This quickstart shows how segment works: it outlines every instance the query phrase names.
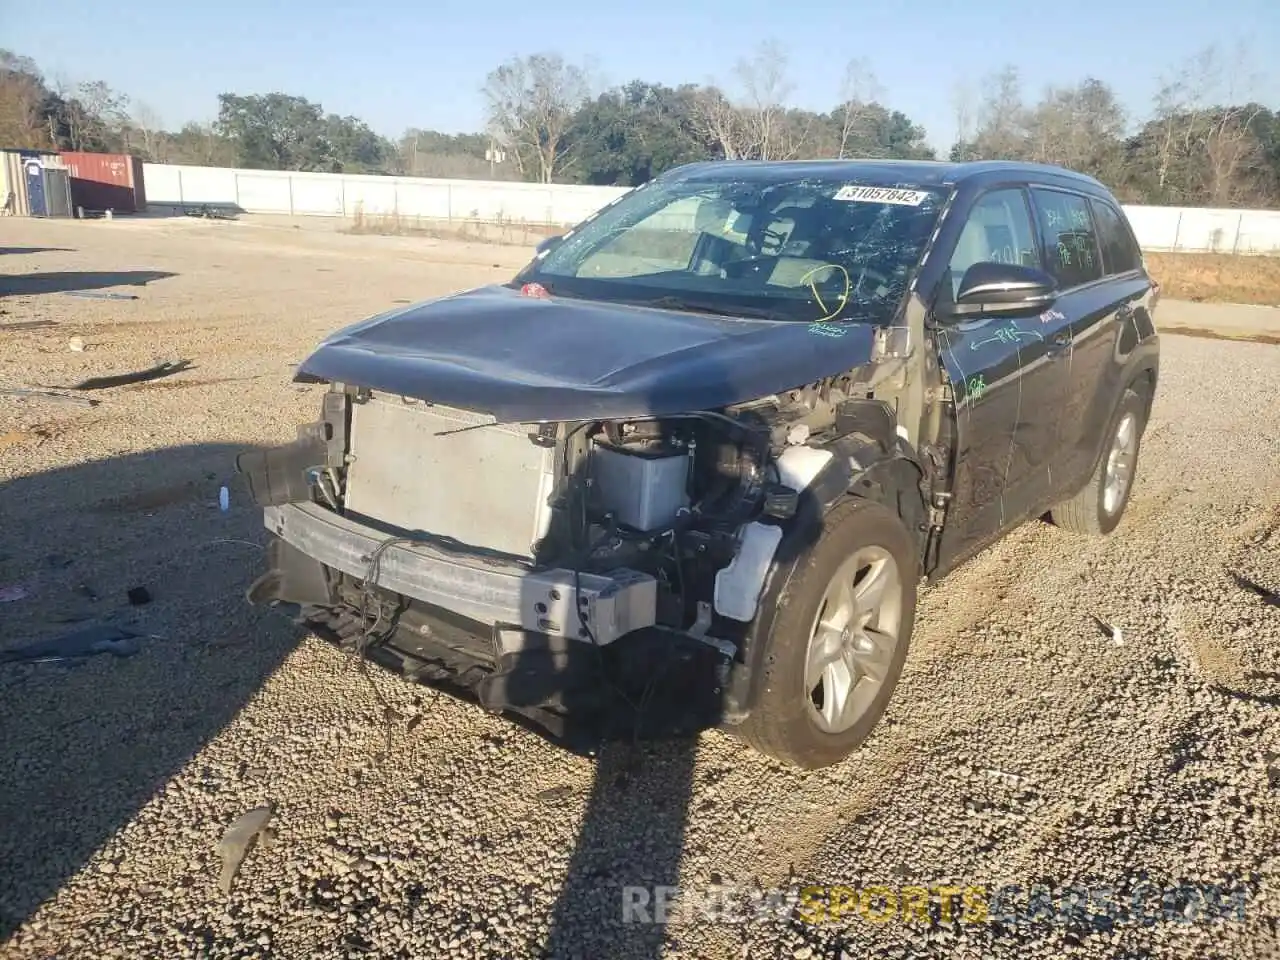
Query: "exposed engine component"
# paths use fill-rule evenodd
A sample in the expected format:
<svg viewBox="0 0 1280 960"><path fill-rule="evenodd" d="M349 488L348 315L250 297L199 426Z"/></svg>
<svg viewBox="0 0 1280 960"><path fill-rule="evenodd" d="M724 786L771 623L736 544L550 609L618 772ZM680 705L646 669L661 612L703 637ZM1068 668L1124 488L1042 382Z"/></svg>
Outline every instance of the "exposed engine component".
<svg viewBox="0 0 1280 960"><path fill-rule="evenodd" d="M648 625L688 632L714 614L719 632L750 621L784 521L792 517L815 470L796 467L831 456L818 447L860 410L857 428L874 437L889 430L867 414L880 412L854 375L836 378L725 409L651 418L532 424L499 423L491 416L360 388L331 392L313 442L288 460L306 469L315 530L275 532L307 541L298 547L360 584L379 536L400 537L412 545L392 547L380 562L378 581L383 588L497 627L505 623L545 634L605 644ZM321 521L326 515L352 528L337 534ZM413 579L401 579L402 563L418 571Z"/></svg>
<svg viewBox="0 0 1280 960"><path fill-rule="evenodd" d="M615 446L596 440L590 454L590 473L602 508L612 514L617 522L640 531L650 532L672 525L681 509L689 507L690 458L688 449L662 442L649 440Z"/></svg>

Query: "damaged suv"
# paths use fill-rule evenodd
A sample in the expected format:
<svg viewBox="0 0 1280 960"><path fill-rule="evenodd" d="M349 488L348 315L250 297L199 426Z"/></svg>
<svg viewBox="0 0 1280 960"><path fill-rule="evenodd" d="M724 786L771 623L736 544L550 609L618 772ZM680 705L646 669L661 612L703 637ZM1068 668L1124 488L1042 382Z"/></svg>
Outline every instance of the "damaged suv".
<svg viewBox="0 0 1280 960"><path fill-rule="evenodd" d="M291 444L238 458L271 535L268 571L248 590L251 602L283 605L310 628L412 678L472 696L490 710L524 716L555 736L624 734L719 724L771 756L807 769L837 762L865 740L883 713L908 655L919 581L937 578L1026 520L1044 517L1074 532L1108 534L1124 513L1157 381L1159 348L1151 317L1158 297L1122 208L1098 181L1058 168L1005 162L708 162L677 168L626 194L562 236L548 239L514 280L402 308L359 322L327 338L299 368L298 381L329 384L319 417Z"/></svg>

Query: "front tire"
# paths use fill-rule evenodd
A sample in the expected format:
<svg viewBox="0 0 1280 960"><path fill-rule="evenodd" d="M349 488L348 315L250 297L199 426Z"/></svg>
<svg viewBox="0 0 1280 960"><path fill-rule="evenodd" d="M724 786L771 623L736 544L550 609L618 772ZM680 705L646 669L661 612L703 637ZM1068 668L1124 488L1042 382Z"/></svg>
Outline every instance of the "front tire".
<svg viewBox="0 0 1280 960"><path fill-rule="evenodd" d="M913 540L897 514L876 502L854 498L837 505L824 519L822 534L798 564L778 600L779 608L765 642L764 663L756 705L737 733L759 751L802 769L815 769L842 761L866 740L883 715L905 662L914 620L919 563Z"/></svg>
<svg viewBox="0 0 1280 960"><path fill-rule="evenodd" d="M1141 439L1145 426L1145 405L1141 397L1132 390L1126 390L1112 419L1104 452L1088 484L1073 498L1052 508L1049 514L1054 525L1076 533L1098 536L1110 534L1120 522L1128 502L1136 472Z"/></svg>

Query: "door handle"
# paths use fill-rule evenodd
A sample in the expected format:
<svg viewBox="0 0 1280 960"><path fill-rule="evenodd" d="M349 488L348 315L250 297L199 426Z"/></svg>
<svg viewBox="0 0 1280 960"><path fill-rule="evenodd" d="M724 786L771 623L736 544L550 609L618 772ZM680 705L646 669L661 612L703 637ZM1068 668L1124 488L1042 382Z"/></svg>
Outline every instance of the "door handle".
<svg viewBox="0 0 1280 960"><path fill-rule="evenodd" d="M1068 351L1071 345L1071 332L1063 330L1050 339L1047 351L1047 355L1052 358L1056 358L1062 356Z"/></svg>

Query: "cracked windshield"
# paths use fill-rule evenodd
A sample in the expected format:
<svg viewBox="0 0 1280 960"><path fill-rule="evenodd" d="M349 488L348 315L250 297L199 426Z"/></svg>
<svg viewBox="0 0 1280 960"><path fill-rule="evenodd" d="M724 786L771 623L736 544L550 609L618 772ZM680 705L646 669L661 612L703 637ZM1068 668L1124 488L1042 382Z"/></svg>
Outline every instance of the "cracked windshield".
<svg viewBox="0 0 1280 960"><path fill-rule="evenodd" d="M849 319L883 321L899 303L937 219L944 191L860 186L834 177L755 182L749 180L695 178L653 182L604 212L552 250L530 274L557 294L712 312L805 321Z"/></svg>

